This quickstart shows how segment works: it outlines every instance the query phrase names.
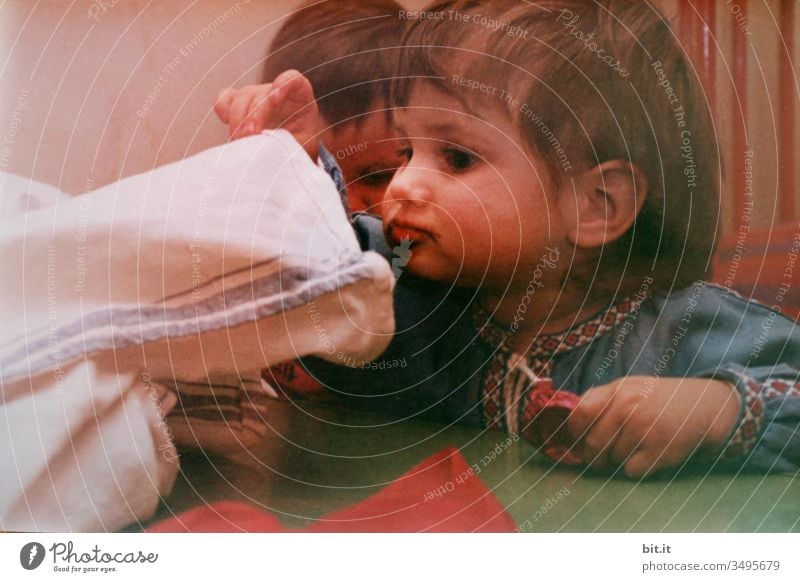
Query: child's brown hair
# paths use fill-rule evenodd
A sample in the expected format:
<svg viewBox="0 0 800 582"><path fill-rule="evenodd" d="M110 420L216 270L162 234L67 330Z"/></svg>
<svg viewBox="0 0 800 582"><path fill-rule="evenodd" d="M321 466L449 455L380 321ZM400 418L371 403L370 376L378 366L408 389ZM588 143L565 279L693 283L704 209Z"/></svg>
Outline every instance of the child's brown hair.
<svg viewBox="0 0 800 582"><path fill-rule="evenodd" d="M310 80L322 114L329 123L334 124L353 119L357 124L360 118L376 100L388 101L392 75L396 67L397 50L405 30L405 22L400 18L401 8L394 0L329 0L322 2L311 0L288 17L272 42L265 64L263 81L270 82L282 72L291 69L299 70Z"/></svg>
<svg viewBox="0 0 800 582"><path fill-rule="evenodd" d="M594 284L613 289L620 285L627 291L643 276L653 276L655 289L681 288L707 275L716 240L719 211L718 190L719 154L707 105L692 68L667 22L649 3L632 0L543 0L533 3L505 0L456 0L435 4L426 18L416 20L407 33L392 93L392 105L403 107L421 76L468 106L473 99L493 99L514 117L530 150L545 160L550 176L559 187L575 169L592 167L609 160L625 160L637 166L647 179L648 192L642 208L629 232L599 252L599 274L592 268L586 277L598 277ZM494 92L464 89L481 84L502 89Z"/></svg>

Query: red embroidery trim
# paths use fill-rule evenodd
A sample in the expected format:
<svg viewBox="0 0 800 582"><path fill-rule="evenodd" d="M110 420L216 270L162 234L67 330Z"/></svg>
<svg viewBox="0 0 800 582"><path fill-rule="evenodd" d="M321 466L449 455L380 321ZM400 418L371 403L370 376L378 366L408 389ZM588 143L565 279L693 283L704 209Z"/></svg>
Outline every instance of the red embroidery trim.
<svg viewBox="0 0 800 582"><path fill-rule="evenodd" d="M508 379L510 371L509 359L512 355L509 339L513 334L510 330L492 321L491 315L481 304L476 304L473 319L478 331L478 336L488 345L496 349L484 379L483 394L483 409L485 426L503 428L511 432L517 431L518 427L508 425L505 420L508 407L517 406L521 408L523 420L527 404L527 397L521 398L519 402L504 402L502 386ZM562 333L541 335L535 338L525 357L528 367L538 375L544 377L550 377L552 373L552 360L555 356L589 344L597 337L610 331L639 309L642 301L646 300L649 294L635 300L628 298L600 313L594 317Z"/></svg>
<svg viewBox="0 0 800 582"><path fill-rule="evenodd" d="M750 452L754 447L760 433L764 415L764 403L761 391L761 385L755 380L742 374L741 379L744 384L745 411L731 439L721 453L721 457L727 459L736 459Z"/></svg>

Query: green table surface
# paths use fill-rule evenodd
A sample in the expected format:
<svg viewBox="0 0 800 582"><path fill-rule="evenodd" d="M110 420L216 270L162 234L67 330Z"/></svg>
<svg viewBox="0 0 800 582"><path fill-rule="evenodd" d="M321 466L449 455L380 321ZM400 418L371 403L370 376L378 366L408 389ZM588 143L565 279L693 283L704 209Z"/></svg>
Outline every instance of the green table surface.
<svg viewBox="0 0 800 582"><path fill-rule="evenodd" d="M380 415L297 401L273 401L268 408L269 433L262 445L221 459L200 453L182 454L180 474L171 495L164 500L154 518L140 526L145 526L190 508L221 500L241 500L272 512L288 527L301 527L330 512L362 500L375 493L428 456L450 445L459 449L469 464L477 464L508 436L502 433L413 421L386 424ZM785 532L800 531L800 475L707 474L703 473L681 474L638 482L616 475L593 475L583 470L553 465L542 458L531 445L519 439L481 470L479 478L490 488L517 523L534 532ZM561 499L542 512L548 500L556 498L561 490Z"/></svg>

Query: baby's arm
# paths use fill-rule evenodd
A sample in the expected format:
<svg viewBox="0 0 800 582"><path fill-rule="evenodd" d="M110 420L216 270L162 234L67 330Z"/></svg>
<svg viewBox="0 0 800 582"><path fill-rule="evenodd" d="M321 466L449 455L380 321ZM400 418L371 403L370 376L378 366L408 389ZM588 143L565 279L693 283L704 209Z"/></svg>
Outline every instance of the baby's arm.
<svg viewBox="0 0 800 582"><path fill-rule="evenodd" d="M280 74L272 83L246 86L240 89L228 88L220 92L215 103L214 109L221 121L228 125L231 140L258 134L265 129L281 128L289 131L314 160L318 156L319 138L323 125L310 81L298 71L292 70Z"/></svg>
<svg viewBox="0 0 800 582"><path fill-rule="evenodd" d="M727 444L723 458L745 462L743 467L765 473L770 471L793 472L800 470L800 371L797 367L800 356L800 334L795 326L790 334L784 335L781 328L785 326L776 323L773 332L775 350L782 353L781 360L790 362L764 366L762 361L749 366L732 363L722 364L708 376L727 381L736 386L742 398L742 405L736 430Z"/></svg>
<svg viewBox="0 0 800 582"><path fill-rule="evenodd" d="M722 449L736 424L740 409L740 399L734 386L723 381L703 378L654 378L628 376L606 385L591 389L584 395L568 421L570 432L582 441L581 455L595 470L624 465L626 475L638 478L645 477L658 470L680 465L694 453L703 450L716 451Z"/></svg>
<svg viewBox="0 0 800 582"><path fill-rule="evenodd" d="M690 378L630 376L587 391L569 421L570 432L574 438L582 440L584 458L596 468L623 466L630 476L643 477L659 469L680 465L694 453L704 451L717 454L708 460L766 473L773 471L794 472L800 468L800 371L796 368L800 351L800 330L787 318L773 318L770 338L757 358L753 359L750 341L721 341L724 361L706 361L707 368ZM751 339L751 333L743 333L741 337Z"/></svg>

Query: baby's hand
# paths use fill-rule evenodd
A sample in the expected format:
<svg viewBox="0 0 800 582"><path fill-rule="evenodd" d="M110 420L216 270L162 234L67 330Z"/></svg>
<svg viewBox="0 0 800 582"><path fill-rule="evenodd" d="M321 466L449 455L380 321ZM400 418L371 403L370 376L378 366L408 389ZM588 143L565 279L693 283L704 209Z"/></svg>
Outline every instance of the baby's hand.
<svg viewBox="0 0 800 582"><path fill-rule="evenodd" d="M629 376L606 385L588 390L568 419L569 432L576 439L582 439L581 457L594 469L605 469L624 465L625 472L629 477L644 478L658 470L676 466L684 462L696 449L721 448L738 418L740 401L737 391L729 384L718 380Z"/></svg>
<svg viewBox="0 0 800 582"><path fill-rule="evenodd" d="M311 85L307 78L297 71L291 70L280 74L272 83L246 86L240 89L227 88L220 92L215 103L214 109L221 121L228 125L231 140L258 134L265 129L283 128L290 132L304 148L314 160L317 156L319 144L319 134L322 128L322 122Z"/></svg>

